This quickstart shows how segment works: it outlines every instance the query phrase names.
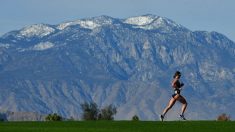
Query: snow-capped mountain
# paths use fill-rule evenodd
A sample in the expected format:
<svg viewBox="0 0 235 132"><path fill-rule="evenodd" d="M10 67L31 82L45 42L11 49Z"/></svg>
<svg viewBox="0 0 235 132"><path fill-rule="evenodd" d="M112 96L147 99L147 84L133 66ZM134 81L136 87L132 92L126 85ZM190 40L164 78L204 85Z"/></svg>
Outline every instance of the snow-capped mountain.
<svg viewBox="0 0 235 132"><path fill-rule="evenodd" d="M69 22L66 22L58 25L57 28L60 30L66 29L65 28L70 26L79 25L83 28L92 29L105 25L108 25L113 24L114 20L113 18L106 16L102 16L98 17L87 19L78 20Z"/></svg>
<svg viewBox="0 0 235 132"><path fill-rule="evenodd" d="M43 114L58 113L65 117L81 118L81 109L80 104L85 102L94 101L101 107L111 104L116 106L118 112L114 119L131 119L132 116L137 115L143 120L156 120L166 105L171 97L172 91L170 84L173 75L176 70L182 71L182 80L185 84L182 94L186 97L189 105L186 115L189 119L215 119L220 113L227 113L233 118L235 115L234 111L235 105L234 101L232 101L235 97L235 43L222 34L216 32L198 31L192 31L181 25L167 18L153 15L145 15L122 19L114 18L107 16L102 16L66 22L57 25L37 24L7 33L0 38L0 111L33 112ZM168 120L176 120L181 107L177 103L167 116Z"/></svg>
<svg viewBox="0 0 235 132"><path fill-rule="evenodd" d="M133 27L145 29L146 30L150 30L162 28L169 30L176 29L176 28L181 30L185 28L184 27L180 25L169 19L163 17L152 15L142 15L144 16L131 17L124 20L124 24L125 23L133 25L137 25Z"/></svg>
<svg viewBox="0 0 235 132"><path fill-rule="evenodd" d="M19 37L31 37L35 36L42 37L46 36L54 32L55 30L55 29L47 25L43 24L37 24L27 27L23 28L20 32L18 36Z"/></svg>

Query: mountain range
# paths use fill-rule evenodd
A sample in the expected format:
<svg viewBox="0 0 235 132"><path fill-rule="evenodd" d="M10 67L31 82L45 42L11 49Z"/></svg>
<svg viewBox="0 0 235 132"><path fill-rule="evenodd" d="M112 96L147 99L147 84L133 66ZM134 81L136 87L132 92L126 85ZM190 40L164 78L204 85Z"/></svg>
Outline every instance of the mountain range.
<svg viewBox="0 0 235 132"><path fill-rule="evenodd" d="M137 16L122 19L103 16L88 18L65 22L56 25L42 24L36 24L25 27L19 30L12 31L5 34L0 37L0 111L29 112L34 112L42 114L58 113L64 117L69 118L81 119L82 112L80 104L86 102L96 102L99 108L112 104L117 107L117 113L114 120L129 120L135 115L139 116L141 120L158 120L158 116L167 104L173 92L171 85L171 81L176 70L182 71L182 76L181 80L185 85L182 91L182 95L187 99L188 104L188 108L185 115L189 120L201 120L216 119L219 114L226 113L235 118L235 102L231 101L235 99L235 43L221 33L204 31L193 31L167 18L149 14L145 15ZM180 110L180 105L178 102L167 115L167 120L177 120Z"/></svg>

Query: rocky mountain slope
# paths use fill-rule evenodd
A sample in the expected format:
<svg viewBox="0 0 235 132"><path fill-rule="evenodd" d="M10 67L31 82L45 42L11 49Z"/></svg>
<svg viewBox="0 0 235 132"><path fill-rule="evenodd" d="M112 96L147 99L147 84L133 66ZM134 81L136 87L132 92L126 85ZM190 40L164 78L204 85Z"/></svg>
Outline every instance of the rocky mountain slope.
<svg viewBox="0 0 235 132"><path fill-rule="evenodd" d="M158 116L167 104L172 94L172 89L170 85L174 72L179 69L182 73L182 80L185 84L182 94L186 97L189 104L186 116L190 119L215 119L220 113L226 113L234 117L235 100L235 43L230 40L225 36L217 32L197 31L193 31L166 18L153 15L144 15L122 19L114 18L107 16L102 16L61 23L57 25L37 24L7 33L0 37L0 110L20 112L35 112L43 114L58 113L65 117L81 118L81 109L80 104L84 102L94 101L101 107L111 104L116 106L118 112L114 119L131 119L132 116L137 115L143 120L158 120ZM168 120L176 120L181 107L177 103L167 116Z"/></svg>

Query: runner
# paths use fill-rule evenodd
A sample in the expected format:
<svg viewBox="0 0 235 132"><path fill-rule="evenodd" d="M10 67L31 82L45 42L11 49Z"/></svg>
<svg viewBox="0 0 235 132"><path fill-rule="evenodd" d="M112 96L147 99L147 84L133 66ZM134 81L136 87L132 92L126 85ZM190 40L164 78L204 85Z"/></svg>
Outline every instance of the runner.
<svg viewBox="0 0 235 132"><path fill-rule="evenodd" d="M178 71L176 71L173 77L174 78L172 82L172 86L174 90L174 95L173 93L172 97L169 102L167 107L165 108L163 112L160 116L160 120L163 121L166 114L172 107L175 103L176 101L180 101L178 102L182 103L182 107L180 116L179 116L182 120L186 120L185 116L184 118L184 113L187 107L187 102L185 98L180 94L181 90L184 85L185 84L180 82L181 73Z"/></svg>

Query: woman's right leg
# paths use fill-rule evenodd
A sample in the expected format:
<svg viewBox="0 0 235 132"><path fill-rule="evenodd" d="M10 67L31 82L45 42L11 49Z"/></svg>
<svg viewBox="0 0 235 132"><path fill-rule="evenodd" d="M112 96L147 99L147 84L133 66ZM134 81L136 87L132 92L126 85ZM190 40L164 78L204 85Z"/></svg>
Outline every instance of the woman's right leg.
<svg viewBox="0 0 235 132"><path fill-rule="evenodd" d="M162 116L166 116L164 115L171 109L174 104L175 104L176 100L175 98L171 98L171 99L168 104L168 105L164 110L162 114ZM177 96L177 95L176 94L176 96Z"/></svg>

